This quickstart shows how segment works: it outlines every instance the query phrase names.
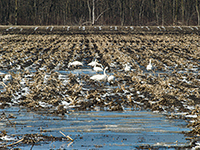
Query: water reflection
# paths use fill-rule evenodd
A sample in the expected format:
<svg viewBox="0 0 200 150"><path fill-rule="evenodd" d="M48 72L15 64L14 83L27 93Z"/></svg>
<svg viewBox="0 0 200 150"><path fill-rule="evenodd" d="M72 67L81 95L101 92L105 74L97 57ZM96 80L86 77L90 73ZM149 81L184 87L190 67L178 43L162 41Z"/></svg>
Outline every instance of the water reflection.
<svg viewBox="0 0 200 150"><path fill-rule="evenodd" d="M164 115L147 111L130 111L118 112L94 111L72 112L61 117L47 114L44 112L32 113L34 112L28 112L24 109L16 107L13 107L2 110L7 114L11 114L15 117L9 120L17 125L13 126L8 126L7 120L3 120L0 126L0 130L4 130L8 133L18 137L19 138L26 134L34 134L39 133L47 136L62 137L59 131L61 131L67 135L68 135L74 140L73 144L65 140L61 141L47 142L43 143L39 142L34 147L34 149L48 149L52 148L52 143L56 149L61 147L69 149L78 149L89 148L93 149L97 147L104 149L108 148L116 149L120 148L127 149L132 148L143 145L154 145L159 143L163 143L168 146L182 146L186 145L190 142L187 141L185 135L181 132L186 132L190 130L186 126L186 122L182 120L172 120L166 119ZM30 146L25 145L21 145L20 148L27 148Z"/></svg>

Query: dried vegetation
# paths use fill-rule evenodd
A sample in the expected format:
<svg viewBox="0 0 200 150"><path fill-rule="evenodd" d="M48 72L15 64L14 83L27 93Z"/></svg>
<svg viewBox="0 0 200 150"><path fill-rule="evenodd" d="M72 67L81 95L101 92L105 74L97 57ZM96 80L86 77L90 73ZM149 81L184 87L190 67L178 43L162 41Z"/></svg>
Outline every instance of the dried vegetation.
<svg viewBox="0 0 200 150"><path fill-rule="evenodd" d="M2 36L0 39L0 69L8 72L2 73L0 78L3 89L0 96L0 107L3 108L15 105L24 106L31 110L39 110L46 109L49 113L60 114L64 114L70 111L79 110L97 110L120 111L130 107L132 110L143 109L148 109L153 111L170 112L174 118L177 112L186 112L182 117L188 119L187 115L197 115L193 123L189 125L194 127L193 134L199 134L200 130L199 126L200 122L199 118L200 90L200 76L199 72L200 68L200 50L199 35L192 34L164 35L145 35L129 34L125 35L115 34L89 34L87 35L76 34L72 35L24 35ZM107 82L97 82L90 79L91 74L84 74L62 73L62 71L73 71L77 69L93 69L88 65L95 57L104 67L108 66L107 74L113 74L115 77L115 81L111 83ZM76 67L70 66L68 69L68 64L73 61L80 61L85 65ZM151 59L153 70L147 72L146 67ZM124 68L127 63L131 66L131 71L124 72ZM4 77L9 74L12 78Z"/></svg>

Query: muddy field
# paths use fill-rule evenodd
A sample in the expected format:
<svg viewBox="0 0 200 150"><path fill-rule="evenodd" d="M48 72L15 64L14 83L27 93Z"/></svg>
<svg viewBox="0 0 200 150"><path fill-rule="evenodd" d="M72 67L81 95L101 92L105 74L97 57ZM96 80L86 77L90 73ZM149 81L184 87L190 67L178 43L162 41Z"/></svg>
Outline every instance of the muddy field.
<svg viewBox="0 0 200 150"><path fill-rule="evenodd" d="M126 108L133 110L150 110L156 112L167 112L170 118L178 118L184 119L188 122L188 126L193 128L188 134L193 135L194 139L198 137L200 130L199 126L200 122L199 118L200 90L200 46L198 34L141 34L98 34L46 35L33 34L31 35L17 34L7 35L0 35L0 68L1 72L0 76L1 84L0 107L2 109L13 106L22 106L26 108L30 111L46 111L47 113L61 116L74 111L122 111ZM96 66L102 68L102 71L96 73L94 68L88 64L91 62L96 62L100 63ZM106 77L101 81L97 81L91 77L97 74L103 75L100 77ZM152 68L146 69L151 60ZM2 137L6 134L2 132Z"/></svg>

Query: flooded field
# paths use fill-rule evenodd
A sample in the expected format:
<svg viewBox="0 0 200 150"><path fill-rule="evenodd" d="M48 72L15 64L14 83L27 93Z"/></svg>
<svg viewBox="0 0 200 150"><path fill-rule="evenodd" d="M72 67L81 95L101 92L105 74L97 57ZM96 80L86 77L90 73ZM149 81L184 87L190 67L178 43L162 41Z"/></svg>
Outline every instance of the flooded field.
<svg viewBox="0 0 200 150"><path fill-rule="evenodd" d="M20 148L26 147L31 147L40 149L42 145L45 149L57 149L61 148L72 149L100 149L111 148L115 149L148 148L168 148L193 147L198 146L198 136L200 132L199 124L200 84L200 54L199 35L195 34L140 35L136 34L84 34L62 35L16 35L2 35L0 39L0 76L1 84L0 107L2 124L1 125L1 147L7 148L10 144L4 139L7 135L17 139L11 139L11 146L16 145ZM60 131L73 139L73 141L61 134ZM14 141L18 141L22 140L15 145Z"/></svg>
<svg viewBox="0 0 200 150"><path fill-rule="evenodd" d="M184 134L190 130L186 126L186 122L179 119L167 119L163 114L153 113L149 111L125 111L121 112L93 111L84 111L72 112L61 117L59 116L47 114L44 110L36 113L27 111L26 109L17 107L11 107L4 110L5 115L10 116L9 121L2 117L0 129L1 131L5 130L8 134L0 143L4 143L9 144L24 138L24 142L19 143L16 147L23 149L29 149L33 146L33 149L125 149L146 148L150 147L155 148L161 147L166 148L187 148L191 146L190 142ZM71 137L75 141L71 141L60 133L61 132ZM36 143L30 142L32 139Z"/></svg>

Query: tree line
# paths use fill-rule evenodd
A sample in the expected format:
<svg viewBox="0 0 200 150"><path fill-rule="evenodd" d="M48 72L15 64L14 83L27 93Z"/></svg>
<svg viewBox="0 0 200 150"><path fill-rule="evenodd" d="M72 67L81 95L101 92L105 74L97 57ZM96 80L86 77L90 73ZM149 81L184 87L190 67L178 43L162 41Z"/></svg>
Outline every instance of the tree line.
<svg viewBox="0 0 200 150"><path fill-rule="evenodd" d="M166 26L175 25L200 25L200 0L0 0L0 24L5 25L9 24L16 25L122 25L127 26L162 25Z"/></svg>

